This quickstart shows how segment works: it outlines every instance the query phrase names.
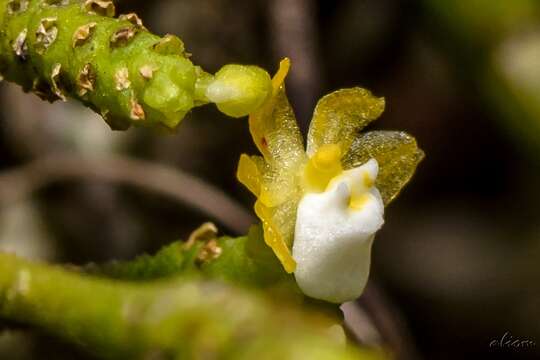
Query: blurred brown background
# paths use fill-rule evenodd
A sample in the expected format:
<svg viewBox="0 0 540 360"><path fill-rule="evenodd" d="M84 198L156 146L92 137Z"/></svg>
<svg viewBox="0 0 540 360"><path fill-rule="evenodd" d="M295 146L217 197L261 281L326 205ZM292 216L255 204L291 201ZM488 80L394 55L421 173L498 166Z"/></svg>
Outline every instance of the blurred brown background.
<svg viewBox="0 0 540 360"><path fill-rule="evenodd" d="M369 311L381 311L392 318L387 329L384 321L376 321L403 359L540 359L540 21L540 2L536 0L410 0L354 0L332 1L298 0L239 1L211 0L116 1L121 12L137 11L154 32L179 34L196 62L212 73L229 62L257 64L273 72L281 56L291 56L293 65L287 88L303 131L307 129L316 100L327 92L344 87L361 85L386 98L387 110L373 128L404 130L414 135L427 155L411 184L387 210L385 226L378 236L373 249L374 266L371 282L385 303L367 307L372 299L359 301ZM187 117L176 135L165 135L137 128L124 133L111 132L101 119L75 103L49 105L4 82L0 86L0 212L0 248L36 259L76 263L131 257L183 237L204 220L212 219L227 233L241 232L249 221L253 198L235 180L236 163L241 152L255 153L245 119L227 119L212 107L197 110ZM62 359L85 356L58 341L24 331L0 333L0 358L19 359L47 358ZM225 193L208 199L206 191L193 191L192 178L161 176L163 171L188 173ZM529 342L526 347L492 345L504 336ZM116 167L113 176L97 164L102 160L127 165ZM234 214L224 210L232 201L241 205Z"/></svg>

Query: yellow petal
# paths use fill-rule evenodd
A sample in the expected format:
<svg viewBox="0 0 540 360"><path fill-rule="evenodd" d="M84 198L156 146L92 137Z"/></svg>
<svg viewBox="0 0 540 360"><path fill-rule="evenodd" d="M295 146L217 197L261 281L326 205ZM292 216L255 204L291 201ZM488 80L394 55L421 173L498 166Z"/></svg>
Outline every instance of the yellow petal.
<svg viewBox="0 0 540 360"><path fill-rule="evenodd" d="M295 116L286 96L285 91L284 81L290 67L290 62L287 58L281 61L279 70L272 80L273 89L272 96L256 111L249 115L249 121L250 131L255 143L267 162L271 165L276 166L285 170L289 170L305 159L305 154L302 137L297 124Z"/></svg>
<svg viewBox="0 0 540 360"><path fill-rule="evenodd" d="M293 230L294 226L296 207L297 203L293 204L287 210L276 208L271 208L267 207L258 200L255 205L255 211L257 215L261 220L263 226L265 242L274 252L282 264L285 270L289 273L293 273L296 267L296 263L291 254L286 238L290 238L289 242L292 242L292 236L294 232L288 229L291 217L292 219ZM292 208L294 208L294 214L289 213ZM282 222L286 219L285 223Z"/></svg>
<svg viewBox="0 0 540 360"><path fill-rule="evenodd" d="M273 166L267 166L262 176L261 191L259 197L259 199L265 206L272 207L278 206L290 199L294 195L301 191L298 185L297 168L286 169Z"/></svg>
<svg viewBox="0 0 540 360"><path fill-rule="evenodd" d="M272 80L272 94L266 102L256 111L249 116L250 131L256 145L264 157L264 162L257 158L241 158L239 166L238 177L250 190L258 196L258 200L255 205L255 210L263 225L265 241L272 249L285 268L287 272L293 272L296 264L291 254L290 248L293 240L297 205L302 192L299 183L299 171L307 160L305 153L302 137L297 125L294 113L289 103L285 92L284 81L290 67L290 62L287 58L280 62L280 68Z"/></svg>
<svg viewBox="0 0 540 360"><path fill-rule="evenodd" d="M273 93L274 97L281 88L289 71L291 66L290 60L289 58L285 58L280 61L279 68L277 72L272 79Z"/></svg>
<svg viewBox="0 0 540 360"><path fill-rule="evenodd" d="M255 156L251 157L245 154L242 154L239 161L237 172L237 179L251 191L254 195L258 197L261 191L261 185L262 175L259 167L262 161L264 166L264 161L261 157Z"/></svg>
<svg viewBox="0 0 540 360"><path fill-rule="evenodd" d="M307 154L311 157L316 153L321 146L332 144L339 144L344 155L347 152L350 145L361 129L381 115L384 110L385 103L384 98L380 98L373 96L368 90L357 87L356 88L342 89L329 94L320 99L316 107L309 131L307 145Z"/></svg>
<svg viewBox="0 0 540 360"><path fill-rule="evenodd" d="M375 185L379 190L386 206L394 199L411 178L414 173L419 162L424 158L424 154L422 150L418 148L416 141L413 137L404 132L390 131L372 131L358 136L352 144L349 151L342 159L343 166L347 169L357 167L372 158L376 159L379 165L379 170Z"/></svg>
<svg viewBox="0 0 540 360"><path fill-rule="evenodd" d="M285 176L284 172L270 166L266 163L262 157L258 156L250 156L243 154L240 158L237 171L237 179L245 186L267 207L274 207L281 204L291 197L291 194L300 191L297 187L296 178L292 176Z"/></svg>

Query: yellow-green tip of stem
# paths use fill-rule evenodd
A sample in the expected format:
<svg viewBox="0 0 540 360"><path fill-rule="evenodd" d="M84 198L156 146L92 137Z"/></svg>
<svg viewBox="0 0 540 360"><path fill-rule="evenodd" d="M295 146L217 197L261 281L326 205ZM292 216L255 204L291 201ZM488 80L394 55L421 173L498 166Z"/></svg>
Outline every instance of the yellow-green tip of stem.
<svg viewBox="0 0 540 360"><path fill-rule="evenodd" d="M232 117L240 117L245 116L257 109L264 103L272 91L271 79L269 74L264 70L255 66L248 66L231 64L223 67L215 74L215 78L208 86L206 90L206 96L211 102L215 103L220 111Z"/></svg>

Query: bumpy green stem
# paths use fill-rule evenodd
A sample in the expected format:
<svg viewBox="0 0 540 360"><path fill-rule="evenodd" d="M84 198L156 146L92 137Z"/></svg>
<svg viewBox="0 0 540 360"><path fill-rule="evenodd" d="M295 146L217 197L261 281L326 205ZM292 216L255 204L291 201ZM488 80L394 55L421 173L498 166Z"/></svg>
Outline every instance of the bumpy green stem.
<svg viewBox="0 0 540 360"><path fill-rule="evenodd" d="M304 295L298 287L293 275L286 273L273 252L264 242L261 226L253 226L247 236L235 238L227 237L214 238L216 237L199 238L192 242L177 241L164 247L154 255L143 255L131 261L114 261L103 264L90 264L81 269L86 273L98 276L129 281L154 280L183 275L193 275L215 280L220 280L234 285L252 289L262 289L277 296L286 297L291 301L325 314L334 319L337 324L343 322L343 314L337 305L309 298Z"/></svg>
<svg viewBox="0 0 540 360"><path fill-rule="evenodd" d="M308 358L313 359L347 359L358 358L355 352L332 340L325 331L332 321L319 316L307 315L276 301L268 302L255 293L237 289L223 284L195 278L175 278L164 281L146 282L142 284L87 276L57 267L30 263L10 255L0 254L0 316L9 319L36 326L58 336L81 345L106 358L144 358L175 359L198 358L249 359L257 358L270 359Z"/></svg>
<svg viewBox="0 0 540 360"><path fill-rule="evenodd" d="M222 70L214 77L192 63L182 41L173 35L157 36L149 32L135 14L122 15L117 19L113 18L115 10L114 4L108 0L0 0L0 75L21 85L25 91L32 91L49 101L71 97L78 99L103 116L113 129L125 129L132 125L160 125L174 129L189 110L213 100L223 112L235 116L243 116L260 106L271 91L270 78L265 71L253 66L230 65Z"/></svg>
<svg viewBox="0 0 540 360"><path fill-rule="evenodd" d="M91 264L83 268L84 272L95 275L124 280L151 280L179 275L195 274L252 288L279 288L286 291L291 296L303 297L292 275L286 273L273 253L264 242L261 228L254 225L247 236L235 238L227 237L216 238L211 236L195 239L191 242L178 241L164 247L154 255L144 255L130 261L115 261L101 265Z"/></svg>

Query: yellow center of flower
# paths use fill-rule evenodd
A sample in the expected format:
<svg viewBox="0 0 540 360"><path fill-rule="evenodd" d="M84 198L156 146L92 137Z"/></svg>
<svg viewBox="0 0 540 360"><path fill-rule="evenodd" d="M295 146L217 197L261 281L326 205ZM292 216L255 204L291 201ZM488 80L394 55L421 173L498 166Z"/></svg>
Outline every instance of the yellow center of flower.
<svg viewBox="0 0 540 360"><path fill-rule="evenodd" d="M366 191L370 189L374 184L374 179L370 175L368 171L364 171L362 174L362 180L363 181L351 184L351 196L349 204L349 208L355 211L360 211L369 200L370 196Z"/></svg>
<svg viewBox="0 0 540 360"><path fill-rule="evenodd" d="M343 170L340 159L342 154L339 145L335 144L326 144L328 145L321 146L317 152L309 159L304 169L302 178L304 187L307 192L323 192L331 180L343 172Z"/></svg>
<svg viewBox="0 0 540 360"><path fill-rule="evenodd" d="M349 208L353 210L358 211L362 210L365 204L369 201L370 197L367 193L366 193L355 196L351 196L349 204Z"/></svg>

